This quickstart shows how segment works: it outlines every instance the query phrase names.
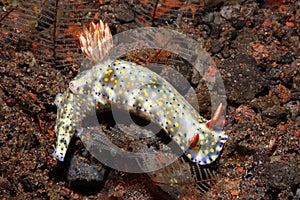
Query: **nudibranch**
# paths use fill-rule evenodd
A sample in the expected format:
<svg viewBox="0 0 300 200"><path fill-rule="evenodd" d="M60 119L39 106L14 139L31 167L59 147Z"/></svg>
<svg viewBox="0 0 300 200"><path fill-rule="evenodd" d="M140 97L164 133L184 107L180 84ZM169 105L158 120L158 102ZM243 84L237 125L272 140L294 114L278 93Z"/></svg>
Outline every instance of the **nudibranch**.
<svg viewBox="0 0 300 200"><path fill-rule="evenodd" d="M78 136L81 132L82 128L81 127L81 123L88 113L97 110L97 105L94 100L90 97L85 96L78 94L72 94L69 90L62 94L60 93L56 95L55 102L57 109L57 117L55 127L55 131L57 139L57 143L56 148L52 155L59 160L63 161L72 137L77 133Z"/></svg>
<svg viewBox="0 0 300 200"><path fill-rule="evenodd" d="M106 59L113 46L111 34L108 25L101 21L97 24L91 23L89 31L85 26L79 37L82 51L94 64L91 69L79 73L75 79L70 82L69 87L70 91L63 95L57 98L58 116L56 127L56 131L58 139L55 155L59 160L63 160L67 148L70 140L74 133L75 127L79 126L83 116L77 116L76 113L85 113L85 110L91 110L90 106L80 107L74 101L74 97L78 95L88 95L86 100L79 100L80 104L87 100L87 105L92 104L99 104L105 106L115 104L122 108L131 112L140 113L159 125L179 146L187 157L193 162L203 165L209 164L217 159L228 137L222 129L225 121L221 114L224 107L220 104L211 120L207 120L200 115L173 86L162 77L145 67L127 61L119 60L110 60ZM72 125L66 126L69 121Z"/></svg>

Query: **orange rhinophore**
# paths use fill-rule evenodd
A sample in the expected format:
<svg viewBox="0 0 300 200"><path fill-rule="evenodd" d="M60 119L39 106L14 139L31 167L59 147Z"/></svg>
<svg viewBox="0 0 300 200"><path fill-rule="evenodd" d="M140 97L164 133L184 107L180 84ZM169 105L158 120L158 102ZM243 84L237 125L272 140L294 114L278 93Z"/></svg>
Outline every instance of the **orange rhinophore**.
<svg viewBox="0 0 300 200"><path fill-rule="evenodd" d="M198 144L199 140L199 133L195 133L191 140L189 141L190 143L190 147L192 148L196 146Z"/></svg>

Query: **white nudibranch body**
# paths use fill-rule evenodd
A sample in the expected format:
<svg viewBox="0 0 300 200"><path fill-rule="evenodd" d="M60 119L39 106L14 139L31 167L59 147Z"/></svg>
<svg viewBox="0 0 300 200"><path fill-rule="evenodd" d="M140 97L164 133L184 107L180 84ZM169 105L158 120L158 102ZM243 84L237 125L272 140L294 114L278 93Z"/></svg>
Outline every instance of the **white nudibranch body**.
<svg viewBox="0 0 300 200"><path fill-rule="evenodd" d="M93 29L98 26L93 24L90 33L85 30L84 34L80 36L82 49L85 54L96 63L92 68L81 73L73 80L71 81L69 86L72 93L69 92L59 97L58 110L58 117L56 126L56 130L58 139L58 147L55 152L55 156L62 161L71 137L74 133L75 127L79 126L82 117L74 117L67 120L68 116L73 116L74 111L85 113L96 107L91 104L98 104L106 106L113 103L119 105L124 109L133 112L142 113L163 128L178 145L190 160L202 165L209 164L216 160L224 144L227 140L227 136L221 128L216 127L217 124L223 124L223 120L221 116L222 108L221 104L212 119L208 121L201 116L179 93L174 87L159 75L144 67L130 62L120 60L101 62L100 56L105 57L102 52L110 52L98 42L97 52L101 52L99 56L95 56L95 52L92 51L93 48L86 48L90 44L93 37ZM74 98L84 94L88 95L87 104L84 108L79 108L73 103ZM65 127L61 124L66 124L66 120L73 122L72 126ZM83 104L85 100L81 99L79 104ZM110 38L106 35L101 38ZM105 26L99 25L100 28ZM68 109L71 105L72 109Z"/></svg>

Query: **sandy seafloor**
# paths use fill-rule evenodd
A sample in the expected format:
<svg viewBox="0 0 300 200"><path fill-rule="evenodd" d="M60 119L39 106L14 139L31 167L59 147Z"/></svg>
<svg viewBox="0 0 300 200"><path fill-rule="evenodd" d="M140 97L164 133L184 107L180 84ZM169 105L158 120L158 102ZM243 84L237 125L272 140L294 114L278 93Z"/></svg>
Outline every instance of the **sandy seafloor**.
<svg viewBox="0 0 300 200"><path fill-rule="evenodd" d="M226 125L225 129L229 138L220 157L212 167L218 175L218 180L205 195L206 199L300 199L300 23L300 1L264 1L244 1L232 4L202 5L201 15L193 12L193 7L187 7L181 25L174 21L156 23L183 32L201 43L214 60L223 79L227 96ZM13 51L1 50L2 55L10 54L10 60L1 60L0 71L0 130L0 195L1 199L121 199L171 199L175 196L166 192L159 187L145 174L133 174L117 171L104 166L89 155L79 139L72 140L66 161L62 163L51 157L56 141L54 127L56 116L56 108L53 103L57 93L66 91L69 81L78 73L78 65L62 68L57 68L51 65L41 65L36 61L34 51L29 48L17 48ZM100 8L108 10L104 19L112 28L113 34L135 27L137 22L143 23L142 16L132 11L120 13L120 9L129 7L139 9L139 5L149 1L107 2ZM189 80L197 93L200 111L206 118L210 118L209 99L203 89L199 76L194 77L192 72L179 65L178 70ZM125 59L142 62L150 57L153 62L165 61L170 58L168 53L151 56L152 52L147 54L134 53ZM196 189L180 195L179 199L201 199L205 197ZM185 23L184 19L185 15L193 18L192 22ZM87 172L94 170L95 174L80 174L80 170ZM173 12L170 6L168 11Z"/></svg>

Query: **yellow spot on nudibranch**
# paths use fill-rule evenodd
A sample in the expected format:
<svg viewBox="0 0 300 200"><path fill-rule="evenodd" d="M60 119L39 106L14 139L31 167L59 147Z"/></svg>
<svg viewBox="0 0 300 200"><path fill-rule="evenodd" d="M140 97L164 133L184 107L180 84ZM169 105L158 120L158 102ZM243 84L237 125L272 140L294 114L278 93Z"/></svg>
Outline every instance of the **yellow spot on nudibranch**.
<svg viewBox="0 0 300 200"><path fill-rule="evenodd" d="M106 71L106 73L109 77L113 71L111 68L110 70Z"/></svg>
<svg viewBox="0 0 300 200"><path fill-rule="evenodd" d="M227 141L223 139L219 141L223 142L221 143L225 143Z"/></svg>
<svg viewBox="0 0 300 200"><path fill-rule="evenodd" d="M147 97L150 95L147 93L147 90L143 90L143 92L146 98Z"/></svg>
<svg viewBox="0 0 300 200"><path fill-rule="evenodd" d="M211 157L214 161L215 159L216 161L217 157L216 155L212 155Z"/></svg>

